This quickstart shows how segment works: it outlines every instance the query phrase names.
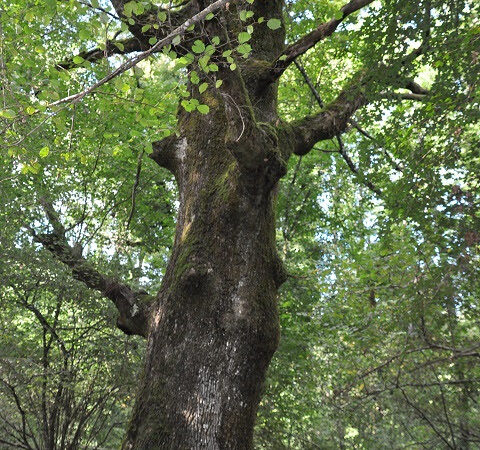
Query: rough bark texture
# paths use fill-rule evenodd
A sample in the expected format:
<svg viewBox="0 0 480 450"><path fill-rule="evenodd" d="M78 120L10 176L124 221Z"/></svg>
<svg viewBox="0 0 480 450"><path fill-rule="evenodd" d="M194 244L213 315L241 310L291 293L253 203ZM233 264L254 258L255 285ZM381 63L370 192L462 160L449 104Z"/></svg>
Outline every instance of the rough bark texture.
<svg viewBox="0 0 480 450"><path fill-rule="evenodd" d="M266 370L278 343L279 327L276 300L277 289L285 277L275 246L274 187L285 171L285 159L272 123L276 120L276 86L258 91L255 66L273 60L283 42L283 32L279 30L277 39L259 39L252 60L240 66L242 72L221 68L220 77L225 81L221 91L208 90L198 99L211 108L208 115L179 112L180 137L156 144L152 158L174 173L178 184L180 205L174 247L158 299L152 310L145 366L135 408L123 449L188 448L251 448L254 422ZM241 25L231 20L235 16L231 11L215 23L209 24L212 33L223 33L221 21L232 31ZM259 2L257 14L280 17L280 2Z"/></svg>
<svg viewBox="0 0 480 450"><path fill-rule="evenodd" d="M250 448L254 419L267 366L277 346L279 331L276 302L276 290L284 275L276 255L274 236L273 192L265 188L268 181L259 177L258 184L242 173L240 165L225 145L224 119L214 114L205 118L192 115L183 118L184 136L175 144L178 157L177 174L180 190L180 207L174 249L152 319L142 385L125 445L126 449L176 448Z"/></svg>

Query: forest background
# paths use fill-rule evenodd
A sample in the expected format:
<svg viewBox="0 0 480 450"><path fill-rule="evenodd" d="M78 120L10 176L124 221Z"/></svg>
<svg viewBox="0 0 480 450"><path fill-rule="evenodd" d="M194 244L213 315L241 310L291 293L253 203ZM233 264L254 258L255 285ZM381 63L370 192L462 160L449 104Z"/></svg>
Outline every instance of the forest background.
<svg viewBox="0 0 480 450"><path fill-rule="evenodd" d="M276 246L288 273L278 297L281 338L267 375L257 417L254 439L256 448L365 448L480 448L480 246L479 3L472 1L392 1L374 1L344 19L333 34L297 58L280 78L278 104L281 120L291 121L316 113L332 101L357 71L371 66L384 87L370 94L370 102L355 113L341 134L316 144L310 153L289 158L287 173L278 184L276 210ZM177 134L177 108L192 115L208 115L210 109L187 95L191 85L201 93L223 89L220 78L205 83L198 78L191 61L174 54L170 44L74 103L61 100L92 85L128 59L131 21L160 6L175 11L177 2L128 2L123 20L107 1L8 0L0 5L0 448L117 448L124 438L145 350L145 341L116 329L116 308L71 275L72 270L57 259L34 237L56 226L64 227L71 248L109 276L123 280L135 289L158 290L171 252L179 203L173 175L152 161L152 143ZM285 29L288 44L338 15L343 1L288 0L282 17L268 20L269 30ZM267 24L238 10L245 29L239 31L235 60L227 62L232 73L250 57L250 28ZM201 27L196 26L192 54L205 55ZM399 57L420 47L425 47L407 66ZM143 25L141 33L149 34L151 26ZM147 38L150 46L157 44L155 36ZM170 19L158 13L159 24Z"/></svg>

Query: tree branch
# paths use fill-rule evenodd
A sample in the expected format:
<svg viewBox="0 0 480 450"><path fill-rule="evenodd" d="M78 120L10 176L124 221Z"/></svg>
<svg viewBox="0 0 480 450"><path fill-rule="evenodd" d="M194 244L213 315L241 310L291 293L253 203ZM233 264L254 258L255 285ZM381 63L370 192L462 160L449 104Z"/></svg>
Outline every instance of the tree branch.
<svg viewBox="0 0 480 450"><path fill-rule="evenodd" d="M298 155L303 155L309 152L318 141L331 139L340 134L345 130L353 113L368 102L363 92L363 85L362 76L359 81L353 83L341 92L337 99L320 112L318 113L290 123L287 126L290 138L293 138L293 145L292 152Z"/></svg>
<svg viewBox="0 0 480 450"><path fill-rule="evenodd" d="M401 93L391 92L388 92L384 93L379 93L382 98L390 99L409 100L418 101L422 101L425 99L425 95L412 93Z"/></svg>
<svg viewBox="0 0 480 450"><path fill-rule="evenodd" d="M383 73L398 65L404 67L422 54L423 47L421 46L396 61L397 62L389 67L381 64L359 72L353 79L357 81L352 82L338 95L336 99L323 110L316 114L290 123L283 127L283 131L293 143L291 147L292 152L298 155L303 155L309 152L317 141L330 139L344 132L351 120L351 116L360 108L369 102L365 94L366 88L375 83L385 82L377 79L377 73ZM416 83L401 76L398 76L389 82L395 87L402 87L416 91L408 96L423 97L429 92Z"/></svg>
<svg viewBox="0 0 480 450"><path fill-rule="evenodd" d="M145 47L150 48L149 39L154 37L158 40L164 39L172 29L179 26L193 16L199 11L198 2L194 1L183 2L180 6L184 6L180 9L173 12L171 8L166 9L158 7L152 6L143 13L138 15L133 13L128 16L125 13L125 6L130 0L111 0L112 5L120 19L127 24L130 33ZM158 19L160 12L168 19L162 22ZM147 29L143 28L147 25L151 26Z"/></svg>
<svg viewBox="0 0 480 450"><path fill-rule="evenodd" d="M365 178L358 168L356 167L354 163L346 152L344 146L343 142L340 136L337 136L337 140L339 144L339 152L340 154L347 164L349 168L361 181L361 182L373 192L379 196L383 195L382 194L379 188L369 180Z"/></svg>
<svg viewBox="0 0 480 450"><path fill-rule="evenodd" d="M59 337L54 327L56 327L51 325L40 311L33 303L29 303L27 296L23 296L19 291L14 285L10 285L14 291L18 299L18 303L19 303L28 310L32 312L35 316L41 325L44 330L49 332L53 339L56 341L60 348L63 355L68 357L68 351L63 340Z"/></svg>
<svg viewBox="0 0 480 450"><path fill-rule="evenodd" d="M101 274L84 258L76 246L70 246L65 235L65 229L51 203L42 199L41 204L53 229L53 233L45 234L37 234L31 230L35 242L42 244L57 259L72 269L73 277L82 282L88 287L96 290L114 303L120 313L116 325L127 334L134 334L146 337L148 330L148 312L150 304L154 301L154 297L150 296L144 291L135 291L127 285L122 283L114 278Z"/></svg>
<svg viewBox="0 0 480 450"><path fill-rule="evenodd" d="M149 48L151 46L145 44L134 37L117 41L107 41L105 49L95 48L91 50L81 52L76 55L89 62L95 62L104 58L106 58L115 54L128 54L134 52L143 51ZM72 58L57 64L55 68L60 69L69 70L79 66L79 64L74 63Z"/></svg>
<svg viewBox="0 0 480 450"><path fill-rule="evenodd" d="M360 179L362 183L375 193L380 196L382 192L374 184L363 176L360 171L355 165L345 150L343 141L340 135L337 135L336 138L339 145L338 153L342 156L350 170ZM299 61L295 60L294 62L297 68L300 72L309 88L316 100L321 109L325 106L319 93L315 87L303 66ZM349 122L353 124L358 126L354 120L350 118Z"/></svg>
<svg viewBox="0 0 480 450"><path fill-rule="evenodd" d="M131 25L124 13L124 6L127 2L118 0L113 2L116 10L120 17L115 16L103 8L99 7L95 8L127 24L129 29L133 36L122 40L107 40L105 49L97 48L90 50L81 52L76 55L90 62L95 62L104 58L117 54L126 54L137 52L145 51L152 47L148 40L153 37L159 40L164 39L172 28L180 25L194 15L197 7L192 1L185 2L180 6L184 6L182 9L174 12L157 8L154 12L149 11L141 15L133 15L129 18L134 20L134 24ZM73 63L73 57L55 65L59 69L69 70L79 66L79 64ZM165 12L169 19L168 21L161 25L157 14L161 11ZM185 52L177 46L174 46L174 50L181 55ZM151 25L148 30L142 29L146 25ZM80 2L92 8L91 4L84 2ZM161 51L160 47L155 51Z"/></svg>
<svg viewBox="0 0 480 450"><path fill-rule="evenodd" d="M184 35L188 28L192 25L201 21L211 12L215 11L220 8L231 0L218 0L197 14L187 20L164 38L159 41L153 46L127 61L121 65L115 70L105 77L84 90L78 93L64 98L49 104L49 107L57 106L61 104L71 102L75 103L80 101L84 97L98 88L136 65L141 61L145 59L152 54L160 50L165 46L171 44L173 40L176 36Z"/></svg>
<svg viewBox="0 0 480 450"><path fill-rule="evenodd" d="M299 56L303 54L322 40L334 33L337 28L348 16L374 1L372 0L352 0L343 6L340 10L343 15L339 18L334 18L327 22L321 24L311 32L305 35L285 49L281 55L279 55L269 72L268 80L272 82L279 78L291 63Z"/></svg>
<svg viewBox="0 0 480 450"><path fill-rule="evenodd" d="M167 169L177 177L178 175L177 171L179 163L183 155L182 154L185 150L186 142L182 139L177 138L174 134L152 144L153 150L149 157L157 163L158 165Z"/></svg>

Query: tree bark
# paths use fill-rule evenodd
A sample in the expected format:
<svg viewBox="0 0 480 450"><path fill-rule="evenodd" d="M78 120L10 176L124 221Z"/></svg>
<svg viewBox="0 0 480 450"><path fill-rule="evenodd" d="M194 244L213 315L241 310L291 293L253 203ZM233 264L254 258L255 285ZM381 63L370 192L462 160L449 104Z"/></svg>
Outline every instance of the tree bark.
<svg viewBox="0 0 480 450"><path fill-rule="evenodd" d="M179 190L179 208L174 246L158 298L151 310L145 366L133 415L123 449L186 448L230 449L252 447L254 421L268 364L277 347L279 336L279 323L276 300L277 289L284 280L284 272L276 251L274 204L276 183L285 172L285 164L276 134L268 124L257 122L254 116L275 119L276 87L254 99L262 104L262 111L238 112L236 105L246 106L245 96L252 83L228 69L221 74L225 84L222 92L210 90L199 96L199 101L210 106L210 114L179 113L180 138L170 138L157 145L152 158L175 174Z"/></svg>
<svg viewBox="0 0 480 450"><path fill-rule="evenodd" d="M213 115L204 118L192 114L183 118L184 137L173 144L176 154L176 171L180 194L180 206L173 252L158 299L152 311L145 367L140 390L124 449L180 448L247 448L251 447L253 425L266 370L278 343L279 327L275 293L284 277L275 247L274 194L266 179L252 180L251 174L243 174L239 163L226 147L223 129L226 122Z"/></svg>

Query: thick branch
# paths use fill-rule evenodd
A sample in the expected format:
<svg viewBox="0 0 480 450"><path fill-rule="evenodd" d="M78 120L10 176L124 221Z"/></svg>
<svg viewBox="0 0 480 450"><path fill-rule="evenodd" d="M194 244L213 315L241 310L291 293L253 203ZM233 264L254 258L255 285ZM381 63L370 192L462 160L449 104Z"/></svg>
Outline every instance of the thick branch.
<svg viewBox="0 0 480 450"><path fill-rule="evenodd" d="M130 32L145 48L150 46L148 42L150 38L154 37L158 40L165 38L171 30L179 26L198 12L198 5L196 1L192 1L186 2L182 8L178 10L165 9L153 6L142 14L138 15L135 14L125 15L125 4L129 3L129 0L111 0L112 5L120 19L126 23ZM168 19L162 22L159 19L159 13L163 14ZM142 28L147 25L151 25L148 29Z"/></svg>
<svg viewBox="0 0 480 450"><path fill-rule="evenodd" d="M429 94L429 91L421 86L417 83L412 80L406 80L406 83L405 88L409 90L414 94L421 95L425 95Z"/></svg>
<svg viewBox="0 0 480 450"><path fill-rule="evenodd" d="M153 150L149 157L157 163L158 165L167 169L177 177L177 169L186 149L186 143L184 139L180 139L173 135L170 136L152 144Z"/></svg>
<svg viewBox="0 0 480 450"><path fill-rule="evenodd" d="M410 93L404 93L389 92L385 93L380 94L382 98L390 99L409 100L418 101L422 101L425 99L425 95Z"/></svg>
<svg viewBox="0 0 480 450"><path fill-rule="evenodd" d="M347 164L347 165L352 172L359 177L363 184L367 186L371 190L378 195L381 195L381 191L370 181L363 176L360 171L355 165L345 150L342 138L339 134L336 136L339 147L338 153L340 154ZM321 97L301 63L297 60L293 61L302 75L309 88L316 100L321 109L325 106ZM355 126L359 126L352 118L348 121Z"/></svg>
<svg viewBox="0 0 480 450"><path fill-rule="evenodd" d="M392 69L383 65L379 65L363 71L355 77L357 81L353 82L342 91L337 98L322 111L314 115L292 122L286 126L286 133L293 142L292 152L299 155L303 155L309 152L317 141L330 139L344 132L348 125L352 121L351 117L358 109L367 104L368 100L364 92L367 85L378 84L377 73L382 73ZM413 94L398 94L401 98L418 100L423 97L429 92L411 80L398 76L389 82L395 87L402 87L412 90ZM404 67L422 54L422 46L397 61ZM320 100L320 105L324 104Z"/></svg>
<svg viewBox="0 0 480 450"><path fill-rule="evenodd" d="M292 122L288 126L291 137L294 139L293 152L298 155L303 155L309 152L318 141L331 139L340 134L347 128L351 116L361 107L367 103L367 99L363 93L363 82L360 81L351 85L347 88L338 96L336 100L329 105L322 111L314 115Z"/></svg>
<svg viewBox="0 0 480 450"><path fill-rule="evenodd" d="M101 274L84 258L78 248L70 246L65 236L65 230L58 217L52 205L43 199L42 205L53 229L53 233L45 234L37 234L32 231L33 236L35 241L41 244L52 253L54 257L71 268L74 278L84 283L87 287L97 290L104 296L112 300L119 312L119 317L116 325L127 334L135 334L146 337L148 330L148 313L149 307L154 298L150 296L144 291L135 291L127 285L111 277Z"/></svg>
<svg viewBox="0 0 480 450"><path fill-rule="evenodd" d="M352 0L340 9L342 16L339 18L334 18L327 22L321 24L312 31L304 36L294 43L288 46L282 54L277 59L274 63L271 69L268 77L271 82L279 78L290 64L299 56L303 54L322 40L334 33L338 26L350 15L365 6L373 2L373 0Z"/></svg>

